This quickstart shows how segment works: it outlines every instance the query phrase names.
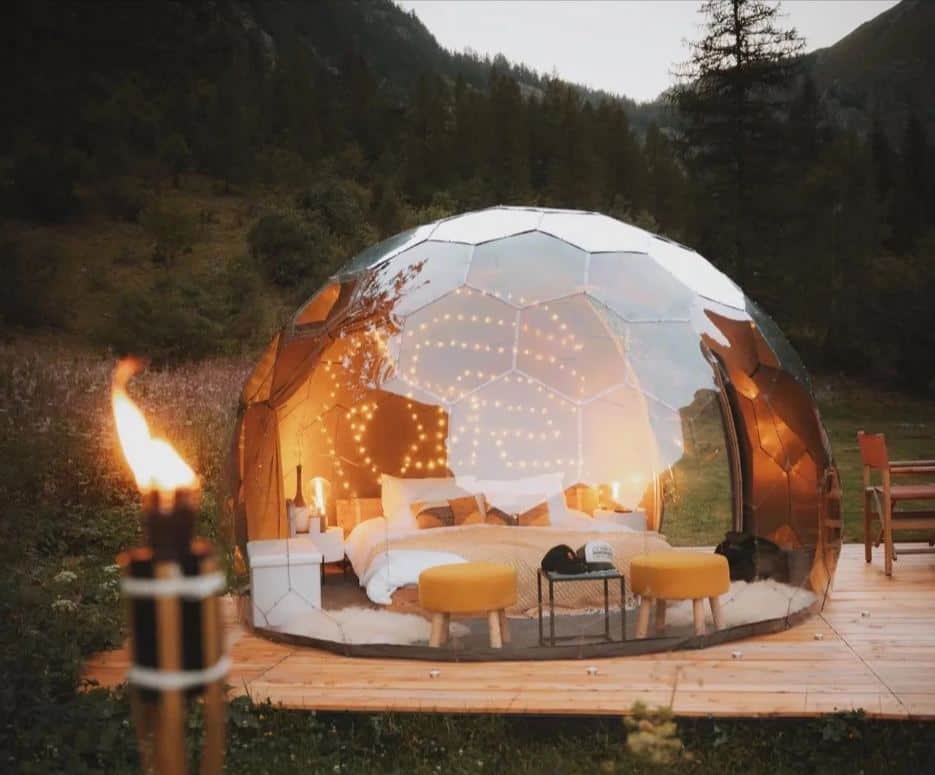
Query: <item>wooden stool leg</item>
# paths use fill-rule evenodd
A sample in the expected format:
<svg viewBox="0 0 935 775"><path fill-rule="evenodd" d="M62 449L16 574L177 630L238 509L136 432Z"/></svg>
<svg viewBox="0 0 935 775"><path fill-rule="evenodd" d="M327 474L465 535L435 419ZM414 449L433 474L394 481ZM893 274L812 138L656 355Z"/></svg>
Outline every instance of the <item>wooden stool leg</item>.
<svg viewBox="0 0 935 775"><path fill-rule="evenodd" d="M500 632L503 643L510 643L511 638L508 620L506 616L505 609L500 609L498 613Z"/></svg>
<svg viewBox="0 0 935 775"><path fill-rule="evenodd" d="M662 635L665 629L666 617L667 601L664 599L656 599L655 631L656 635Z"/></svg>
<svg viewBox="0 0 935 775"><path fill-rule="evenodd" d="M637 620L636 635L637 639L647 637L651 610L653 599L647 596L642 596Z"/></svg>
<svg viewBox="0 0 935 775"><path fill-rule="evenodd" d="M437 647L441 645L442 641L442 635L444 628L445 614L438 612L433 614L431 626L431 631L429 645L432 647Z"/></svg>
<svg viewBox="0 0 935 775"><path fill-rule="evenodd" d="M502 648L502 640L500 628L500 616L497 610L488 612L488 617L490 641L490 646L493 648Z"/></svg>
<svg viewBox="0 0 935 775"><path fill-rule="evenodd" d="M871 539L871 499L872 497L870 493L865 492L864 503L864 536L865 562L870 563L872 559Z"/></svg>
<svg viewBox="0 0 935 775"><path fill-rule="evenodd" d="M705 620L703 602L703 598L693 599L693 612L694 634L697 635L705 635Z"/></svg>
<svg viewBox="0 0 935 775"><path fill-rule="evenodd" d="M723 621L719 598L716 596L709 597L709 603L711 611L715 630L719 630L723 628Z"/></svg>
<svg viewBox="0 0 935 775"><path fill-rule="evenodd" d="M883 520L884 544L885 576L892 576L892 565L895 553L894 550L892 528L892 504L889 498L884 498L884 511Z"/></svg>
<svg viewBox="0 0 935 775"><path fill-rule="evenodd" d="M441 627L441 645L444 645L448 643L450 635L450 614L448 613L443 614L443 619Z"/></svg>

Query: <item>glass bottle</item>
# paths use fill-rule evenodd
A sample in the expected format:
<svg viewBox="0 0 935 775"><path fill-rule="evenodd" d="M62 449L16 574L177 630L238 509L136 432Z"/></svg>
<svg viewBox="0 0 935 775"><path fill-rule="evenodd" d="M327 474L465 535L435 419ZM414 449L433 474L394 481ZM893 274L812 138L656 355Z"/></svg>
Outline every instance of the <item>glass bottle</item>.
<svg viewBox="0 0 935 775"><path fill-rule="evenodd" d="M306 503L302 491L302 464L298 464L296 467L296 494L294 500L294 505L297 507L306 507Z"/></svg>
<svg viewBox="0 0 935 775"><path fill-rule="evenodd" d="M309 531L309 515L307 506L302 491L302 464L296 465L296 494L293 501L295 518L295 524L296 532L303 533Z"/></svg>

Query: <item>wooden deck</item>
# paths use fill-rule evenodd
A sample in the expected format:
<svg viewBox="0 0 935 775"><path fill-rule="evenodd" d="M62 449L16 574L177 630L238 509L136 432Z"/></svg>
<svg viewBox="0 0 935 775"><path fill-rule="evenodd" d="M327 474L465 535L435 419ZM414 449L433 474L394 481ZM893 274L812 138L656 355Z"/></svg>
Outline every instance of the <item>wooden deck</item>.
<svg viewBox="0 0 935 775"><path fill-rule="evenodd" d="M935 719L935 556L902 555L890 580L882 572L882 550L876 550L873 565L863 563L863 546L847 545L844 549L835 582L835 592L822 613L791 630L701 650L620 658L534 662L438 663L403 660L347 658L307 648L278 645L244 631L230 612L228 627L234 665L230 680L234 691L295 708L366 711L413 711L552 714L624 714L637 699L651 705L670 705L678 715L751 716L803 716L862 708L870 717ZM121 682L128 664L124 650L97 655L88 666L88 677L107 685ZM588 676L587 666L597 666L598 675Z"/></svg>

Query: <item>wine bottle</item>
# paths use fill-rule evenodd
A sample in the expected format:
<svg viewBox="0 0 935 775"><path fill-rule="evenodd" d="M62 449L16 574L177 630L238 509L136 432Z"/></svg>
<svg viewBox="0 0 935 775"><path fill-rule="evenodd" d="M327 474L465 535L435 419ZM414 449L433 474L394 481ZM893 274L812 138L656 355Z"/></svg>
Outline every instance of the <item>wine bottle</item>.
<svg viewBox="0 0 935 775"><path fill-rule="evenodd" d="M294 504L296 507L303 508L307 506L302 492L302 464L298 464L296 467L296 494L294 500Z"/></svg>

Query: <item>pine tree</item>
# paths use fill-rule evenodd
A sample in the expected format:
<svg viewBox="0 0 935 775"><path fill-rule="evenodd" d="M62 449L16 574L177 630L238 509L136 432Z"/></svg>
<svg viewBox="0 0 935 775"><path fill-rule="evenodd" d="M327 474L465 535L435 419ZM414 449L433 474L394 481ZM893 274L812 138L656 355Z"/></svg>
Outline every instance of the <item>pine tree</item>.
<svg viewBox="0 0 935 775"><path fill-rule="evenodd" d="M794 30L780 27L780 5L766 0L707 0L700 9L706 20L706 36L691 45L691 59L677 70L682 82L671 95L682 121L682 140L687 160L719 210L729 232L729 241L722 249L728 250L741 285L747 280L750 243L755 226L750 220L756 215L754 192L770 183L768 168L778 155L777 108L791 86L796 66L796 57L805 44Z"/></svg>

